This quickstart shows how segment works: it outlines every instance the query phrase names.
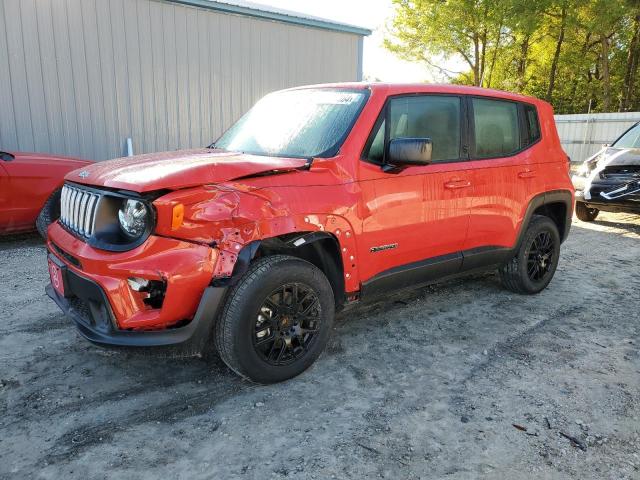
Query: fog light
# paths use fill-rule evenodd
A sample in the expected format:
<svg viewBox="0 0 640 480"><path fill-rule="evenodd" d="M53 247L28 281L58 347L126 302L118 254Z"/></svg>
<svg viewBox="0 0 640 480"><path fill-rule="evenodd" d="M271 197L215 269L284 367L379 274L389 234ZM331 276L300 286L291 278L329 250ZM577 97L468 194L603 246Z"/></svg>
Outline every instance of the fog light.
<svg viewBox="0 0 640 480"><path fill-rule="evenodd" d="M131 289L138 292L145 291L149 285L149 280L141 278L136 277L132 277L127 280L129 285Z"/></svg>
<svg viewBox="0 0 640 480"><path fill-rule="evenodd" d="M148 307L156 309L161 308L163 303L167 285L165 280L151 280L135 277L131 277L127 280L131 289L139 293L142 300Z"/></svg>

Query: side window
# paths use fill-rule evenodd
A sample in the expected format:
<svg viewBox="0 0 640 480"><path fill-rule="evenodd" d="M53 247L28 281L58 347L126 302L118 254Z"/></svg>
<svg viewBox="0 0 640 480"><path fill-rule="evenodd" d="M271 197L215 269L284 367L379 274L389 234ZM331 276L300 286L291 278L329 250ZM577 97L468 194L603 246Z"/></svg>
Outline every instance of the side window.
<svg viewBox="0 0 640 480"><path fill-rule="evenodd" d="M373 134L373 139L370 146L368 154L366 156L371 162L378 163L383 163L384 149L385 123L384 119L377 130Z"/></svg>
<svg viewBox="0 0 640 480"><path fill-rule="evenodd" d="M524 137L523 139L522 146L525 147L534 143L540 139L540 129L537 112L535 107L531 105L524 105L524 112L525 120L526 132L523 132Z"/></svg>
<svg viewBox="0 0 640 480"><path fill-rule="evenodd" d="M472 98L475 136L475 157L495 157L506 156L520 150L520 130L518 120L518 103L489 99Z"/></svg>
<svg viewBox="0 0 640 480"><path fill-rule="evenodd" d="M389 140L396 138L430 138L433 146L432 158L433 162L456 160L460 158L461 117L460 98L453 96L427 95L417 96L400 97L391 99L387 105L390 122ZM382 163L385 145L384 146L386 123L384 119L373 132L368 143L369 147L363 156L372 162Z"/></svg>

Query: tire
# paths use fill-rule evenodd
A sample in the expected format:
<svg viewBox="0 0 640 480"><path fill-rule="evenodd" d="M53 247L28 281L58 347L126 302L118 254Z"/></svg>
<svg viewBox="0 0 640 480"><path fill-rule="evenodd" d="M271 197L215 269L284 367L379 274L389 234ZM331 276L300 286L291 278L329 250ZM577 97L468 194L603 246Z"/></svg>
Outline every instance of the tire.
<svg viewBox="0 0 640 480"><path fill-rule="evenodd" d="M585 222L591 222L595 220L599 214L599 210L595 208L591 208L587 207L585 203L581 202L576 202L575 208L575 212L578 219Z"/></svg>
<svg viewBox="0 0 640 480"><path fill-rule="evenodd" d="M51 194L45 203L36 220L36 227L39 233L44 240L47 240L47 232L48 226L59 218L60 214L60 203L61 189L57 189Z"/></svg>
<svg viewBox="0 0 640 480"><path fill-rule="evenodd" d="M245 378L256 383L267 384L283 381L296 376L306 370L320 355L326 344L332 327L335 311L334 295L330 284L323 272L309 262L290 256L276 255L261 258L255 261L246 273L228 294L223 310L214 327L214 343L220 357L230 369Z"/></svg>
<svg viewBox="0 0 640 480"><path fill-rule="evenodd" d="M536 294L543 290L550 282L556 270L559 258L560 248L560 238L557 226L549 217L534 215L531 219L516 255L498 271L504 287L513 292L521 294ZM548 239L551 243L549 248L545 247L546 243L543 239Z"/></svg>

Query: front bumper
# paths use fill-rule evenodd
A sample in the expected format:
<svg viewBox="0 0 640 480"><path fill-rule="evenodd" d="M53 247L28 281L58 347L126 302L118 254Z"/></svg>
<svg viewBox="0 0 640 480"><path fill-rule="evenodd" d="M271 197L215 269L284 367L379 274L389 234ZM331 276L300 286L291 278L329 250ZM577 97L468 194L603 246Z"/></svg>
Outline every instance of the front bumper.
<svg viewBox="0 0 640 480"><path fill-rule="evenodd" d="M67 273L67 281L75 293L69 298L61 297L50 284L44 288L47 294L75 324L81 335L92 343L103 346L132 347L155 347L176 346L195 351L201 350L208 338L227 288L208 287L203 294L194 318L185 326L176 328L148 331L128 331L118 330L114 325L114 320L105 294L95 283L71 273Z"/></svg>
<svg viewBox="0 0 640 480"><path fill-rule="evenodd" d="M209 286L219 257L217 250L208 246L195 244L174 239L152 236L142 245L130 251L113 253L94 249L55 223L49 227L48 249L55 263L63 269L65 294L61 295L49 285L46 292L74 322L83 336L95 343L106 345L149 346L178 345L207 337L226 289ZM161 281L165 287L163 300L160 306L145 303L145 295L133 289L127 280L132 277Z"/></svg>
<svg viewBox="0 0 640 480"><path fill-rule="evenodd" d="M590 208L595 208L599 210L613 212L619 212L640 213L640 192L633 193L610 199L603 197L602 193L606 194L616 190L627 182L598 179L587 183L587 178L574 176L572 179L576 192L576 201L584 203ZM586 194L588 188L588 196Z"/></svg>

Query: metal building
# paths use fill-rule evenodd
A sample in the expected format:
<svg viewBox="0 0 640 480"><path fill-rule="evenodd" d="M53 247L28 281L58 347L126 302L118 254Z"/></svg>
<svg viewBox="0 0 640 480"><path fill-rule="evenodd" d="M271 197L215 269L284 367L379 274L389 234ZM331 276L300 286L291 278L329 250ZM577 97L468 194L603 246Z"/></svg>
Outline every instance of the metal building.
<svg viewBox="0 0 640 480"><path fill-rule="evenodd" d="M361 80L363 37L372 33L367 29L247 3L200 0L0 0L0 150L36 151L70 155L99 160L124 155L127 138L132 138L135 153L203 146L214 140L258 99L270 91L303 84Z"/></svg>

